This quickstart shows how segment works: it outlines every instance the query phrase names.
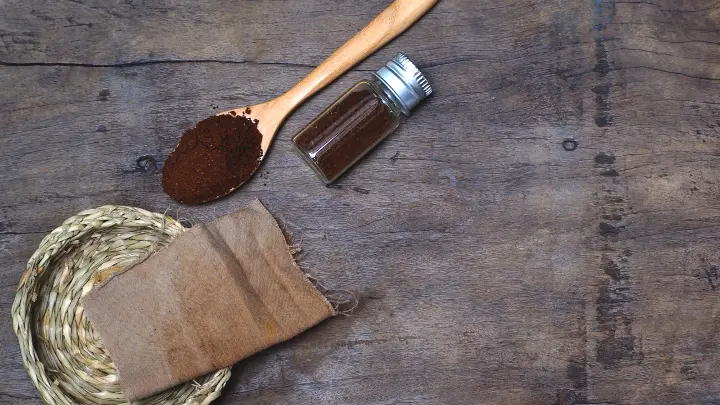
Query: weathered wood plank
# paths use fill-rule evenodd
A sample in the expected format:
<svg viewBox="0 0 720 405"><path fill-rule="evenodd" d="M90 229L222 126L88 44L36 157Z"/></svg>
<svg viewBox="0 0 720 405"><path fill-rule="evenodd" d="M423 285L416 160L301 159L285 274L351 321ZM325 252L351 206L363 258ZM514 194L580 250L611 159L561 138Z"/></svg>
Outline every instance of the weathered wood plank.
<svg viewBox="0 0 720 405"><path fill-rule="evenodd" d="M259 175L232 197L204 207L180 207L161 193L159 168L184 128L218 110L264 101L286 90L386 5L387 1L221 1L212 3L72 0L50 3L6 1L0 21L0 117L4 152L0 164L0 288L0 311L8 312L23 265L45 233L79 210L108 203L134 205L203 222L238 208L259 196L304 243L303 266L328 284L357 291L363 303L352 317L336 319L238 365L220 403L225 404L553 404L715 404L720 397L718 313L720 214L720 7L714 0L592 1L443 1L417 26L302 107L286 125ZM324 188L290 148L288 139L344 90L400 50L408 53L428 75L438 91L402 128L332 188ZM9 322L0 327L0 403L40 404L21 363ZM579 142L577 151L565 151L561 144L568 137Z"/></svg>

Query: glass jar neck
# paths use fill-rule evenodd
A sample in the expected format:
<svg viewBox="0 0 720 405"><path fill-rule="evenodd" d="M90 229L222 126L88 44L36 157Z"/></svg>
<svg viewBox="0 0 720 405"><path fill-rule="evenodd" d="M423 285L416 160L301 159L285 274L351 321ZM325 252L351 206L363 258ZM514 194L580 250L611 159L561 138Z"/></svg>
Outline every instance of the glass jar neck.
<svg viewBox="0 0 720 405"><path fill-rule="evenodd" d="M368 81L377 88L378 88L384 97L387 105L395 112L399 114L401 113L408 117L411 113L411 111L405 109L402 104L397 98L391 89L383 81L376 77L374 77Z"/></svg>

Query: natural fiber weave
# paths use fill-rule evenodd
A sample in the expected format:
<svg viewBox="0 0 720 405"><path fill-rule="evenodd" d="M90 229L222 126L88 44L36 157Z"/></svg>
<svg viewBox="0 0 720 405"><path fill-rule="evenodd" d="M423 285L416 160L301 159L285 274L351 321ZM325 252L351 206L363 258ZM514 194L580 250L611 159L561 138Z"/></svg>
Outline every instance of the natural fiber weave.
<svg viewBox="0 0 720 405"><path fill-rule="evenodd" d="M29 260L26 271L21 279L12 309L13 327L18 338L25 366L43 401L49 405L96 404L111 405L128 403L121 391L116 370L108 354L83 313L80 298L89 292L95 285L166 245L185 230L182 225L170 217L136 208L116 206L104 206L82 212L66 221L43 239L38 249ZM216 399L230 376L228 368L136 403L144 405L154 404L205 405Z"/></svg>

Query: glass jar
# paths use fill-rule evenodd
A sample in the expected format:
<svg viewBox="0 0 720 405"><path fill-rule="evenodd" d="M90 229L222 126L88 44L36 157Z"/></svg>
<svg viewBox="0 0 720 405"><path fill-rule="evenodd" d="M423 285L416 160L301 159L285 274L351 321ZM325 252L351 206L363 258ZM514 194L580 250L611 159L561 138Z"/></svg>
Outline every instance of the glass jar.
<svg viewBox="0 0 720 405"><path fill-rule="evenodd" d="M374 74L372 79L361 81L355 85L315 119L292 139L293 144L304 159L327 184L333 182L390 134L399 127L401 114L408 116L415 107L432 93L432 89L424 76L408 58L401 53Z"/></svg>

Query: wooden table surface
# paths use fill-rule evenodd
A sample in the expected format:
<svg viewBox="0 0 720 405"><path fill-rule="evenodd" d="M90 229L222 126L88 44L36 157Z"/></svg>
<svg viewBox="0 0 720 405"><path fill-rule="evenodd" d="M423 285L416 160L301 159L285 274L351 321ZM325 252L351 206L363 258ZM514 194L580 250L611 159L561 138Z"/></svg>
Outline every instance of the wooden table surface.
<svg viewBox="0 0 720 405"><path fill-rule="evenodd" d="M390 0L216 0L5 0L0 3L0 289L0 313L0 404L41 404L24 369L9 315L16 286L27 260L44 235L80 210L107 204L136 206L197 221L208 221L259 198L303 241L302 266L329 286L356 291L362 303L352 316L334 318L301 336L236 365L219 404L720 404L720 3L716 0L443 0L417 25L303 106L286 123L259 174L239 192L214 204L191 208L174 203L161 190L161 167L181 134L195 122L218 111L268 100L288 89L388 4ZM288 139L352 84L368 75L398 52L406 52L428 76L437 92L392 136L334 186L327 189L292 151ZM579 143L573 152L562 148L566 138Z"/></svg>

